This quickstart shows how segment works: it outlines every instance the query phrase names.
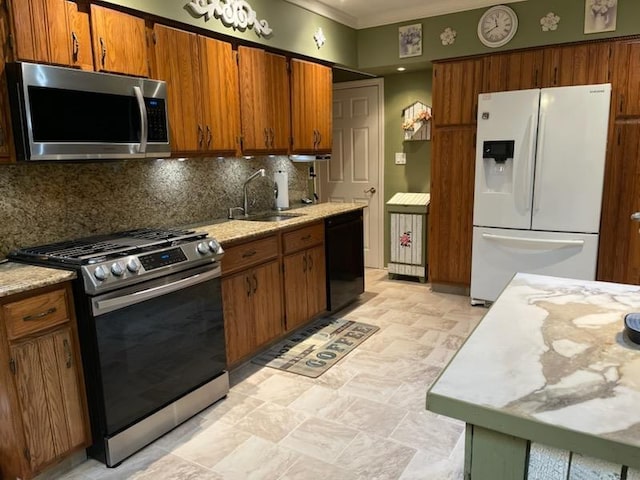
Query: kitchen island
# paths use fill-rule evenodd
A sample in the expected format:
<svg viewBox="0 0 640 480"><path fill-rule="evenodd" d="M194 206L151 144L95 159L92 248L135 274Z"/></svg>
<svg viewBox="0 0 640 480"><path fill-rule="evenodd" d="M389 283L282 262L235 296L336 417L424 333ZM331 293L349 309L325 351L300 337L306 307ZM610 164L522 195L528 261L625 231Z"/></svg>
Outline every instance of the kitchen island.
<svg viewBox="0 0 640 480"><path fill-rule="evenodd" d="M640 310L640 290L639 286L575 280L519 273L513 278L472 334L427 393L427 410L466 421L465 479L480 480L595 478L639 478L637 470L640 466L640 347L629 340L624 332L624 314Z"/></svg>

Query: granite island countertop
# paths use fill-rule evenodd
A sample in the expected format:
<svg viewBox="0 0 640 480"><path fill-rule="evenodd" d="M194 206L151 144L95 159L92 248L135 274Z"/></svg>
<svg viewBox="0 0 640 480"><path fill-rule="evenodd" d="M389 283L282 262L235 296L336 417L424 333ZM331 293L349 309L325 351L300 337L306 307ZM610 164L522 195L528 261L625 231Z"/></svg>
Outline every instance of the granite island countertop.
<svg viewBox="0 0 640 480"><path fill-rule="evenodd" d="M427 409L493 430L567 449L581 445L593 456L618 456L611 461L625 459L627 465L639 466L640 462L640 387L640 347L629 340L623 332L625 314L640 310L640 286L576 280L520 273L514 277L465 343L427 393Z"/></svg>
<svg viewBox="0 0 640 480"><path fill-rule="evenodd" d="M284 221L274 222L261 222L242 220L213 219L209 222L205 222L195 225L190 225L189 228L205 232L211 237L215 238L224 245L235 241L246 240L293 227L320 220L327 217L339 214L362 209L365 205L349 203L321 203L287 210L286 213L293 213L301 215ZM3 297L53 284L59 283L76 278L75 272L66 270L26 265L9 261L0 264L0 297Z"/></svg>

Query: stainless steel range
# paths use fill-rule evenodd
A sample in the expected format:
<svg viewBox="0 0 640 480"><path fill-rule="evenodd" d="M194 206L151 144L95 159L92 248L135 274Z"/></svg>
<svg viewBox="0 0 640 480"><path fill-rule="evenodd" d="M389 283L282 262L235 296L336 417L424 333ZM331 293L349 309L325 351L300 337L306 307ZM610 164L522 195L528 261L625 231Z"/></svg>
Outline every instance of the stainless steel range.
<svg viewBox="0 0 640 480"><path fill-rule="evenodd" d="M229 389L225 350L220 277L220 260L224 253L218 242L203 233L187 230L140 229L23 249L10 253L11 259L27 263L76 270L78 278L74 285L74 295L93 438L88 454L112 467L177 425L226 395Z"/></svg>

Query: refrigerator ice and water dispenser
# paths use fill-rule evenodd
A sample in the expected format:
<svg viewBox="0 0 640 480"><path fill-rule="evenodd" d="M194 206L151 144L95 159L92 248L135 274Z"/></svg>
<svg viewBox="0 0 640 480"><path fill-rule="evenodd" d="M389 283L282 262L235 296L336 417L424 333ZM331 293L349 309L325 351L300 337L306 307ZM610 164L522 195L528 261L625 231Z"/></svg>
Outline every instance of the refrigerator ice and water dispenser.
<svg viewBox="0 0 640 480"><path fill-rule="evenodd" d="M514 140L492 140L483 142L483 162L487 192L513 193L513 178Z"/></svg>

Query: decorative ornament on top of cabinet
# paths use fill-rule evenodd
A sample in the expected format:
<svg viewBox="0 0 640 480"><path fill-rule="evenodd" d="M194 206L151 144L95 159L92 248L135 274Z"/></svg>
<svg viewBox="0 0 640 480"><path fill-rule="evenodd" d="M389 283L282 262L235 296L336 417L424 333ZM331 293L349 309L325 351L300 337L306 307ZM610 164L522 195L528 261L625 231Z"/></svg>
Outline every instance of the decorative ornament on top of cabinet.
<svg viewBox="0 0 640 480"><path fill-rule="evenodd" d="M213 17L219 18L223 25L244 31L249 27L253 28L258 36L271 36L272 30L266 20L258 20L256 13L246 0L193 0L185 5L196 17L204 15L206 22Z"/></svg>
<svg viewBox="0 0 640 480"><path fill-rule="evenodd" d="M553 12L549 12L548 14L540 19L541 28L543 32L549 31L553 31L557 30L560 19L560 17Z"/></svg>
<svg viewBox="0 0 640 480"><path fill-rule="evenodd" d="M446 27L440 35L440 38L443 46L452 45L455 41L457 35L457 31L452 29L451 27Z"/></svg>

